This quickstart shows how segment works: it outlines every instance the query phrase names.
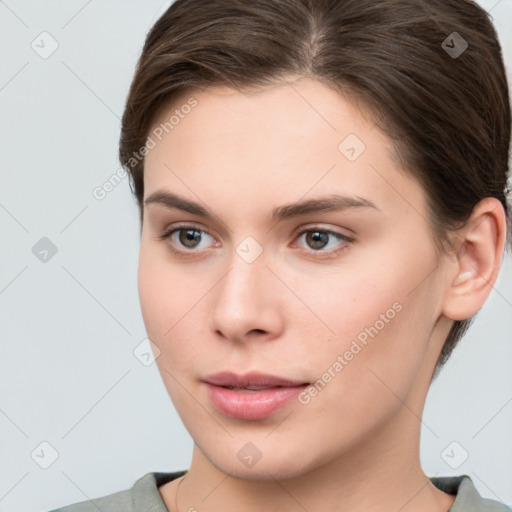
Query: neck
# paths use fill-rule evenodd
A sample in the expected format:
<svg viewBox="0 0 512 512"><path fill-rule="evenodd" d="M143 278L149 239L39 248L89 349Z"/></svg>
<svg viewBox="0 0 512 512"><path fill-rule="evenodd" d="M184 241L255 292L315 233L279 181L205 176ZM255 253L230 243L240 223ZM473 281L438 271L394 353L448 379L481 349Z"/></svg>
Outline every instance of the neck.
<svg viewBox="0 0 512 512"><path fill-rule="evenodd" d="M269 512L286 510L290 512L344 511L351 512L423 512L447 512L453 503L454 497L436 489L423 472L419 461L420 411L413 411L404 405L396 416L390 419L385 429L374 435L362 446L357 446L324 465L297 477L278 480L270 476L264 480L253 480L241 479L225 473L213 465L204 455L198 446L194 446L191 466L179 490L176 511L175 504L177 482L171 482L167 488L160 491L169 510L173 512L195 511L210 512L221 510L228 512ZM404 423L410 427L404 431Z"/></svg>

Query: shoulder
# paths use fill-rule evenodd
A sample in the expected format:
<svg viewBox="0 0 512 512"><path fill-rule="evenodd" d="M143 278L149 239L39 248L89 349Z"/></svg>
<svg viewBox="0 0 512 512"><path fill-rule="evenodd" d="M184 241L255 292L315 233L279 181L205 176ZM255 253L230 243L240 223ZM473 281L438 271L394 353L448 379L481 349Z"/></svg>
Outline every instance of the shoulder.
<svg viewBox="0 0 512 512"><path fill-rule="evenodd" d="M132 488L97 498L91 499L55 509L49 512L98 512L99 509L102 512L137 512L150 510L153 512L168 512L164 504L158 491L158 487L184 474L185 470L180 472L168 473L155 472L147 473L136 481Z"/></svg>
<svg viewBox="0 0 512 512"><path fill-rule="evenodd" d="M98 498L85 501L62 507L51 511L52 512L98 512L98 510L105 512L115 512L119 511L133 512L134 510L129 490L126 490Z"/></svg>
<svg viewBox="0 0 512 512"><path fill-rule="evenodd" d="M435 477L431 478L432 483L441 490L451 494L456 494L456 500L448 512L511 512L511 508L502 503L488 498L484 498L479 494L470 477L466 475L461 476L443 477Z"/></svg>

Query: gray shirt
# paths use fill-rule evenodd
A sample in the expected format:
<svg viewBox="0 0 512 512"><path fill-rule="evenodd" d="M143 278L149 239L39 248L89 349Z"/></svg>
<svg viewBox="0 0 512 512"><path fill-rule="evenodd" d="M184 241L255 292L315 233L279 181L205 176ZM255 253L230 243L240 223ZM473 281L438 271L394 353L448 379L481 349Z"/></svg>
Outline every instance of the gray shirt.
<svg viewBox="0 0 512 512"><path fill-rule="evenodd" d="M51 512L101 512L169 512L158 491L158 487L183 475L185 471L170 473L155 472L148 473L136 481L132 488L92 500L82 502L57 509ZM511 512L510 508L494 500L481 498L469 476L464 475L455 477L435 477L431 478L432 483L438 488L450 494L456 494L456 498L449 512Z"/></svg>

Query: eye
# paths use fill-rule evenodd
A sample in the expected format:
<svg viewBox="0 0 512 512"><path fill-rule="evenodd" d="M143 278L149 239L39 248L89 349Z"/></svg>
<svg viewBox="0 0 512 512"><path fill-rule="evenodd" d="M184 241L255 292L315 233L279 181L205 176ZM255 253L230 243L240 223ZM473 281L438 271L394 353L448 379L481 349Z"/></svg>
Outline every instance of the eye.
<svg viewBox="0 0 512 512"><path fill-rule="evenodd" d="M334 231L321 228L315 228L301 231L298 236L298 240L303 239L307 246L306 249L312 250L314 252L318 252L327 254L331 254L343 249L346 248L347 244L353 241L353 239L342 234Z"/></svg>
<svg viewBox="0 0 512 512"><path fill-rule="evenodd" d="M157 240L168 240L170 249L174 252L183 254L197 252L208 247L217 245L215 239L205 231L193 225L187 225L177 226L175 225L170 227L161 234L157 236ZM301 231L298 235L297 240L303 239L306 245L298 243L298 246L311 252L327 255L333 254L344 249L354 239L340 233L330 230L322 228L313 228Z"/></svg>
<svg viewBox="0 0 512 512"><path fill-rule="evenodd" d="M185 226L173 227L168 229L163 233L157 237L160 240L169 239L171 250L178 252L192 252L198 250L204 249L210 245L214 245L210 242L215 241L213 237L203 230L199 229L194 226L189 225Z"/></svg>

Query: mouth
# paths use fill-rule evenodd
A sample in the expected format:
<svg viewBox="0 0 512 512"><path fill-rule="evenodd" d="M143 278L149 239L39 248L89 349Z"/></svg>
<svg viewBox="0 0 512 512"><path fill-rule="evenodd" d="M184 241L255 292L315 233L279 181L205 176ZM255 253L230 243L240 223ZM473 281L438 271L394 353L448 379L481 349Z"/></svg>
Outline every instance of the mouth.
<svg viewBox="0 0 512 512"><path fill-rule="evenodd" d="M287 386L235 386L229 385L227 386L219 386L227 389L234 390L242 392L246 391L248 392L255 391L259 391L269 389L275 389L283 387L289 387Z"/></svg>
<svg viewBox="0 0 512 512"><path fill-rule="evenodd" d="M226 371L207 376L204 381L210 384L221 387L230 388L235 388L255 390L283 387L292 387L310 384L307 382L293 380L267 374L256 372L252 372L244 374L238 374Z"/></svg>
<svg viewBox="0 0 512 512"><path fill-rule="evenodd" d="M230 372L221 372L206 377L203 381L206 386L208 395L212 404L221 414L233 418L247 420L260 420L269 417L289 405L297 395L311 383L256 372L253 372L241 375Z"/></svg>

